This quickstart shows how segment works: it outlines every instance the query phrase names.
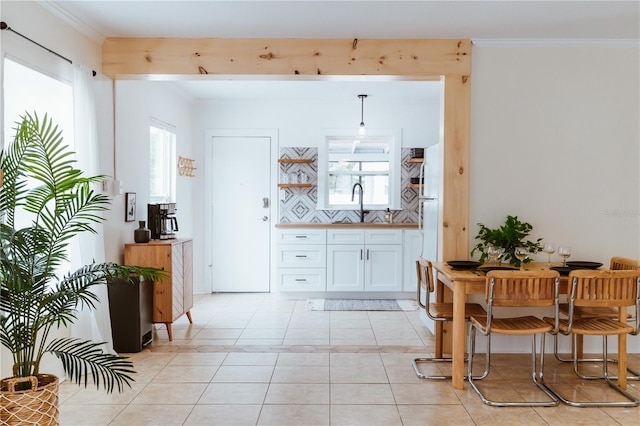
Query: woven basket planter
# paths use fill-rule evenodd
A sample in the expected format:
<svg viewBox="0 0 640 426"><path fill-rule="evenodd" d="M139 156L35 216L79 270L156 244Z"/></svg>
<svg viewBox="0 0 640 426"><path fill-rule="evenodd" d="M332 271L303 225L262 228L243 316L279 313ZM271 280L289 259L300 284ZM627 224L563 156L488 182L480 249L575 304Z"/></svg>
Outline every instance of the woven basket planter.
<svg viewBox="0 0 640 426"><path fill-rule="evenodd" d="M56 375L40 374L35 376L5 378L0 381L0 425L27 425L50 426L59 425L58 418L58 395L59 381ZM17 384L22 382L31 382L31 389L15 391Z"/></svg>

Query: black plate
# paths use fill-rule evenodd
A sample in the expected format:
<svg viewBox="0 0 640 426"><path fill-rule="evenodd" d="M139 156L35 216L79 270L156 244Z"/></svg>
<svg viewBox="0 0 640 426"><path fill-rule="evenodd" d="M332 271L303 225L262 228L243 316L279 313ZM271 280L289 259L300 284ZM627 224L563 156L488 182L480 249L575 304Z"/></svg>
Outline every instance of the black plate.
<svg viewBox="0 0 640 426"><path fill-rule="evenodd" d="M571 267L575 269L596 269L604 265L603 264L603 263L598 262L582 261L567 261L566 264Z"/></svg>
<svg viewBox="0 0 640 426"><path fill-rule="evenodd" d="M455 269L475 269L481 265L482 265L482 263L477 261L461 260L454 260L446 262L449 266Z"/></svg>
<svg viewBox="0 0 640 426"><path fill-rule="evenodd" d="M477 269L485 273L494 270L518 270L518 268L510 266L490 266L486 265L488 266L482 266Z"/></svg>
<svg viewBox="0 0 640 426"><path fill-rule="evenodd" d="M560 275L565 276L569 275L569 273L573 270L577 269L577 268L569 266L553 266L549 268L552 270L558 271Z"/></svg>

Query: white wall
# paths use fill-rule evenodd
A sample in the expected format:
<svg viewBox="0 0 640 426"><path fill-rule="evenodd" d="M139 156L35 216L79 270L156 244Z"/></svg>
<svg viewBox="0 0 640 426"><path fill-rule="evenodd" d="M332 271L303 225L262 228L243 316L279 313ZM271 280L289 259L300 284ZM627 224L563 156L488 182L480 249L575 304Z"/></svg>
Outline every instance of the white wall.
<svg viewBox="0 0 640 426"><path fill-rule="evenodd" d="M109 238L107 242L107 254L119 262L123 262L124 244L133 242L133 234L138 225L139 220L147 220L147 205L149 201L149 144L150 136L149 129L152 117L175 126L176 138L176 158L180 156L196 159L195 167L203 167L202 162L194 156L191 114L191 103L190 99L174 89L172 85L147 81L115 81L115 110L116 134L115 153L116 163L115 178L123 183L122 195L114 196L113 208L105 225L105 231ZM176 190L177 216L180 228L178 237L198 237L194 233L193 221L194 207L194 191L204 174L199 170L195 170L195 178L178 176L176 171ZM136 222L124 222L124 200L126 191L136 193ZM194 284L202 281L202 267L194 261Z"/></svg>
<svg viewBox="0 0 640 426"><path fill-rule="evenodd" d="M572 246L574 260L595 260L607 264L612 255L640 258L640 177L638 165L640 156L639 48L534 47L500 48L479 46L473 50L471 137L471 192L470 209L471 237L477 232L476 221L493 227L503 221L507 214L514 214L534 225L533 236Z"/></svg>
<svg viewBox="0 0 640 426"><path fill-rule="evenodd" d="M199 102L196 109L199 128L279 128L280 147L291 146L318 146L318 132L322 129L357 129L360 122L360 107L350 98L340 101L320 101L311 99L303 101L285 100L223 100ZM427 146L438 142L439 133L439 99L430 102L414 100L380 100L373 95L366 99L364 117L368 129L402 129L403 147L416 147Z"/></svg>
<svg viewBox="0 0 640 426"><path fill-rule="evenodd" d="M571 259L601 261L607 266L612 255L640 259L640 111L639 102L640 56L638 47L502 47L474 45L472 58L470 200L470 248L476 243L477 221L493 228L502 223L508 213L534 225L532 236L571 246L574 251ZM640 338L629 339L629 350L640 351ZM600 350L599 339L591 339L595 344L587 349ZM537 259L545 261L546 255L542 252Z"/></svg>

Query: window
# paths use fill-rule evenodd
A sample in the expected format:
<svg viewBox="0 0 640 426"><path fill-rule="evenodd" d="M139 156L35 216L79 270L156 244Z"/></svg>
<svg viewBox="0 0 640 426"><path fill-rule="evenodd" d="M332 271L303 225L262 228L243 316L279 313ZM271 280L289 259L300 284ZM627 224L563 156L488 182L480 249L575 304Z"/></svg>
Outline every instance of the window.
<svg viewBox="0 0 640 426"><path fill-rule="evenodd" d="M32 114L36 112L42 121L46 113L62 131L63 143L74 149L73 91L70 81L64 81L63 76L51 77L15 61L5 57L3 62L3 66L4 138L4 147L13 142L16 132L16 124L25 113ZM56 273L60 275L67 271L80 258L80 248L78 239L73 239L67 248L68 261L60 265ZM36 215L23 209L17 211L14 221L14 228L19 229L30 226ZM38 183L34 180L28 184L30 190ZM67 71L72 71L67 67Z"/></svg>
<svg viewBox="0 0 640 426"><path fill-rule="evenodd" d="M176 158L175 154L176 134L166 126L158 123L153 123L150 127L150 203L169 202L174 202L175 198Z"/></svg>
<svg viewBox="0 0 640 426"><path fill-rule="evenodd" d="M363 186L363 203L366 208L373 209L400 208L400 200L399 175L397 168L399 154L394 136L377 135L370 135L365 137L326 136L319 150L318 208L330 210L345 210L357 208L358 204L358 196L354 197L352 202L353 187L357 182Z"/></svg>
<svg viewBox="0 0 640 426"><path fill-rule="evenodd" d="M27 113L32 114L36 111L41 121L47 113L63 132L63 142L73 150L74 146L73 119L73 90L71 84L41 73L8 58L4 58L4 79L3 83L4 93L4 145L11 143L15 136L16 122ZM16 228L29 226L32 219L31 215L25 212L15 217Z"/></svg>

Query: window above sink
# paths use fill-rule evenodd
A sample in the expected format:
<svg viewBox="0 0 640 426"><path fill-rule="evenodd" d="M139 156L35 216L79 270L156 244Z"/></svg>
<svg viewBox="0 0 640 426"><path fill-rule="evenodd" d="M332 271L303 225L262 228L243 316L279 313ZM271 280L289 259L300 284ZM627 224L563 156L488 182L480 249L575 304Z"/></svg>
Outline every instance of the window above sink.
<svg viewBox="0 0 640 426"><path fill-rule="evenodd" d="M368 130L367 136L359 136L338 131L327 132L321 136L318 153L318 193L317 208L324 210L350 210L359 208L357 195L352 202L352 189L354 184L359 183L363 186L364 208L368 210L401 209L400 192L400 131L378 131Z"/></svg>

